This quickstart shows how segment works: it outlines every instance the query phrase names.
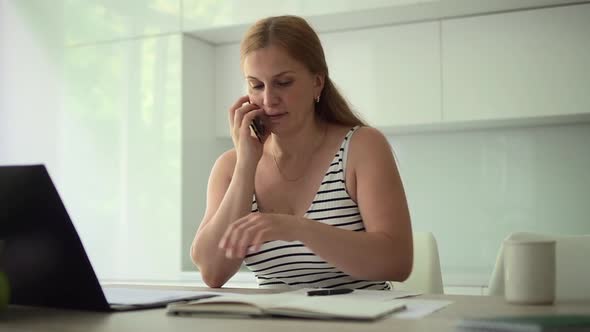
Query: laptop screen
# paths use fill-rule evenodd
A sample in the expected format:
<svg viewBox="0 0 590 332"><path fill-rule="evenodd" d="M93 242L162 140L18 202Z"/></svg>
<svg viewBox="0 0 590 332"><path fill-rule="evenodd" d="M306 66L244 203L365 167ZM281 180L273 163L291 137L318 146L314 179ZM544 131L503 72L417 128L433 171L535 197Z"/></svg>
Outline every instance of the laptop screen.
<svg viewBox="0 0 590 332"><path fill-rule="evenodd" d="M32 166L0 166L0 240L4 241L3 249L0 253L0 269L6 273L11 286L11 303L16 304L92 310L110 310L82 244L53 183L44 165Z"/></svg>

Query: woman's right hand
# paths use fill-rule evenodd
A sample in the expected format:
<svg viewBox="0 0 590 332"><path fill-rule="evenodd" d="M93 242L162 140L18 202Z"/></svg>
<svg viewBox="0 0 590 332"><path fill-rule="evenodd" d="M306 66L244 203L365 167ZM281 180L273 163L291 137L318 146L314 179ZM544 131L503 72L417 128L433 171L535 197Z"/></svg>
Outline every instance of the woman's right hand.
<svg viewBox="0 0 590 332"><path fill-rule="evenodd" d="M263 116L264 112L259 106L249 103L249 98L247 95L239 98L229 109L229 120L232 137L237 156L237 163L253 163L255 166L261 158L263 150L263 144L251 133L250 125L256 116ZM266 139L268 134L263 137L263 143Z"/></svg>

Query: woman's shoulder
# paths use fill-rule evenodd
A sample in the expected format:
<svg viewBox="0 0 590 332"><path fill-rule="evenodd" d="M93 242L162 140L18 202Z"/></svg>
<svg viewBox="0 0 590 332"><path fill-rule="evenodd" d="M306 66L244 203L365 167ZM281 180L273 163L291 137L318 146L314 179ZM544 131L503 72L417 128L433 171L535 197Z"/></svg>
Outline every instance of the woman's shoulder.
<svg viewBox="0 0 590 332"><path fill-rule="evenodd" d="M231 176L235 167L237 157L236 153L235 148L226 151L219 156L216 161L214 167L216 170L224 174Z"/></svg>
<svg viewBox="0 0 590 332"><path fill-rule="evenodd" d="M235 148L232 148L224 152L218 157L218 161L220 161L226 163L235 164L236 160L236 152Z"/></svg>
<svg viewBox="0 0 590 332"><path fill-rule="evenodd" d="M332 124L329 129L330 135L335 143L342 142L343 139L348 136L350 150L365 150L367 149L373 151L375 150L380 151L385 147L390 147L386 137L377 129L372 127L367 126L353 127L345 125L336 124ZM355 127L356 129L352 135L351 133Z"/></svg>
<svg viewBox="0 0 590 332"><path fill-rule="evenodd" d="M376 144L381 145L386 144L389 146L387 139L383 133L377 129L369 126L362 126L355 130L353 137L355 139L351 139L351 144L363 146L366 144Z"/></svg>
<svg viewBox="0 0 590 332"><path fill-rule="evenodd" d="M377 129L369 126L360 126L355 132L350 139L349 158L352 158L360 160L365 160L365 158L370 158L375 155L387 152L391 153L391 146L383 133Z"/></svg>

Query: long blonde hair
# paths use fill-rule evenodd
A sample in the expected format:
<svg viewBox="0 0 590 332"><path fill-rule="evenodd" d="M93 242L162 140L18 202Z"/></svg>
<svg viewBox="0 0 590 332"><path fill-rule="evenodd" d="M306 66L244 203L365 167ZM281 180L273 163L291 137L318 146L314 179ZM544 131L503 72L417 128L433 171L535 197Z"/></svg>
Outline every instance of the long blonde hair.
<svg viewBox="0 0 590 332"><path fill-rule="evenodd" d="M318 36L308 23L302 18L295 16L277 16L263 19L258 21L248 29L240 45L240 52L242 65L246 56L251 52L272 45L280 46L292 57L304 65L312 74L323 74L325 79L319 102L315 103L315 112L320 119L328 122L347 126L366 125L353 111L330 79L323 49Z"/></svg>

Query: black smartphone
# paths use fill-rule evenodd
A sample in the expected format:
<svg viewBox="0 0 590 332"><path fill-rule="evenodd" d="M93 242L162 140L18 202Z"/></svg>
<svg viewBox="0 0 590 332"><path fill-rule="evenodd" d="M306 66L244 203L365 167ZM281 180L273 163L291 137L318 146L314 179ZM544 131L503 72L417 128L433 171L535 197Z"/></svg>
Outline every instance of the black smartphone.
<svg viewBox="0 0 590 332"><path fill-rule="evenodd" d="M258 116L254 118L254 119L250 125L254 133L262 144L263 140L264 135L265 137L266 132L266 128L265 128L263 120Z"/></svg>

